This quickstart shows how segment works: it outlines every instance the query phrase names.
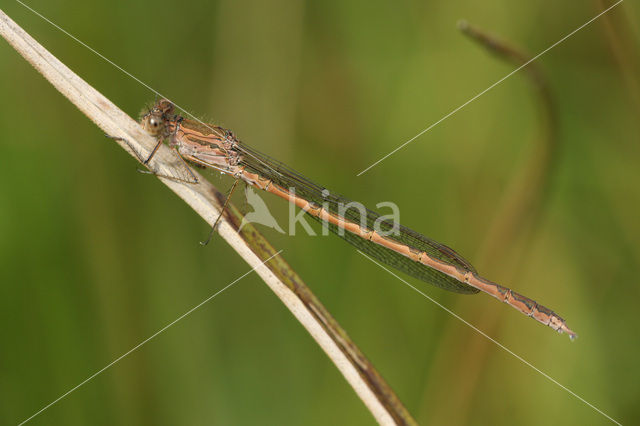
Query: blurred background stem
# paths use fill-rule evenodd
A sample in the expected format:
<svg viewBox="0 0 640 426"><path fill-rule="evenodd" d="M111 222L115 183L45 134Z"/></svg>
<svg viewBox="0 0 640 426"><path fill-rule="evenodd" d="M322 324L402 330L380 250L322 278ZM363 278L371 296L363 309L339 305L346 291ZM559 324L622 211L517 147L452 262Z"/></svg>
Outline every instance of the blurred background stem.
<svg viewBox="0 0 640 426"><path fill-rule="evenodd" d="M535 291L522 289L517 282L518 272L526 258L531 238L544 211L549 195L550 184L559 149L558 144L558 120L550 86L537 61L533 61L520 70L530 83L533 98L538 110L538 129L523 164L516 167L501 202L491 220L485 238L473 260L474 265L486 276L500 276L504 284L537 298ZM472 415L473 400L486 367L493 342L467 329L459 330L458 325L454 323L449 326L435 362L431 367L431 372L450 371L446 366L453 364L457 367L446 392L449 398L456 403L456 409L441 404L427 405L429 424L468 424ZM468 37L497 58L516 68L530 61L532 56L510 43L464 21L459 21L459 29ZM497 307L484 312L477 322L478 327L492 337L509 315L504 309ZM427 395L435 391L436 383L442 383L439 373L435 373L432 379L427 383L423 394ZM465 347L454 348L462 343ZM451 357L452 351L455 358L453 363Z"/></svg>
<svg viewBox="0 0 640 426"><path fill-rule="evenodd" d="M610 50L627 90L627 94L636 117L640 117L640 47L639 41L640 31L637 21L633 21L631 17L634 13L629 11L637 7L637 4L630 2L626 2L621 5L619 13L603 16L603 20L604 34ZM610 5L604 0L597 0L598 7L603 10ZM640 118L635 122L640 127ZM638 144L634 144L636 149Z"/></svg>

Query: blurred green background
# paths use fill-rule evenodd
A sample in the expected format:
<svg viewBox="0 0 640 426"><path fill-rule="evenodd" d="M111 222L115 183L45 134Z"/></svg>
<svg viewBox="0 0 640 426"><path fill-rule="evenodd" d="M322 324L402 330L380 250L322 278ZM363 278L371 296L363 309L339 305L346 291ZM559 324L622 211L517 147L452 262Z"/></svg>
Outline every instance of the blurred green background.
<svg viewBox="0 0 640 426"><path fill-rule="evenodd" d="M490 55L455 29L460 17L536 55L612 4L598 1L567 3L490 1L422 2L168 1L31 1L30 5L111 60L200 117L233 129L242 141L289 164L313 180L368 205L390 200L401 206L401 223L457 249L485 276L552 307L581 337L574 343L488 297L451 294L404 276L419 288L618 421L628 425L640 422L640 348L638 311L640 264L640 86L638 6L627 1L541 57L536 63L548 80L557 126L555 135L526 74L519 72L359 178L360 171L510 72L514 67ZM197 243L208 234L208 225L156 179L136 173L137 164L58 93L3 41L0 45L0 424L17 424L251 268L219 238L204 249ZM321 350L254 273L35 418L32 424L370 424L374 420ZM609 424L603 416L374 265L337 237L286 236L259 227L355 340L420 424ZM62 61L134 117L155 95L18 4L7 0L2 9ZM287 204L265 195L274 216L286 227ZM212 182L225 191L232 181L212 174Z"/></svg>

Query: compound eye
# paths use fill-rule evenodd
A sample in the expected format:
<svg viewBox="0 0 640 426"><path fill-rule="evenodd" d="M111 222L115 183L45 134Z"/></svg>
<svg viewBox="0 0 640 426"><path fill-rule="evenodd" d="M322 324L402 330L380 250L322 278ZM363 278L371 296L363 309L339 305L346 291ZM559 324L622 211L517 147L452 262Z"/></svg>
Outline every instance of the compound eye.
<svg viewBox="0 0 640 426"><path fill-rule="evenodd" d="M157 135L161 133L163 129L163 120L159 117L153 115L149 115L143 122L143 126L147 132L153 135Z"/></svg>

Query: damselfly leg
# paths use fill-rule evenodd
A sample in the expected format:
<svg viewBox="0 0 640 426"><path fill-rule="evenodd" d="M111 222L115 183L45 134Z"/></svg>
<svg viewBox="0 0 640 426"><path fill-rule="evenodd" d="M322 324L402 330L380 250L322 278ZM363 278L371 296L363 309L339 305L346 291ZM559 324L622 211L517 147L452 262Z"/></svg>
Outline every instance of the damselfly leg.
<svg viewBox="0 0 640 426"><path fill-rule="evenodd" d="M199 243L205 247L212 239L217 226L225 211L237 186L241 179L236 178L228 194L219 214L210 231L208 236L206 240Z"/></svg>
<svg viewBox="0 0 640 426"><path fill-rule="evenodd" d="M198 183L199 181L186 162L179 153L175 147L172 147L172 151L177 159L181 162L188 174L188 178L183 178L164 174L151 170L147 170L138 168L137 171L144 174L150 174L161 178L165 178L176 182L192 184ZM150 164L151 160L156 153L163 141L159 140L149 156L145 157L139 153L127 139L120 137L108 135L104 135L108 138L124 142L134 154L140 163L150 168L151 168Z"/></svg>

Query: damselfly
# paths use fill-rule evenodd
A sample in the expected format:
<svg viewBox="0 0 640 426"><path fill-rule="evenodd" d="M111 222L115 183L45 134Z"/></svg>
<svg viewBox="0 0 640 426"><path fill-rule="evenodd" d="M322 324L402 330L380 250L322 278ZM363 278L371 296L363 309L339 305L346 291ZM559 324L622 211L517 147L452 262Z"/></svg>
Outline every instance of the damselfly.
<svg viewBox="0 0 640 426"><path fill-rule="evenodd" d="M525 314L561 333L565 332L573 339L576 335L557 314L529 298L481 277L470 263L452 249L403 226L383 218L373 211L353 209L344 209L351 201L335 194L309 180L282 163L249 147L237 140L232 132L221 127L190 120L174 113L174 105L166 99L160 99L141 119L141 124L145 130L158 139L158 143L145 163L149 162L162 142L166 140L182 159L199 166L215 169L236 179L234 186L241 180L252 186L276 195L294 204L363 252L376 259L421 280L449 291L470 294L482 291L506 303Z"/></svg>

